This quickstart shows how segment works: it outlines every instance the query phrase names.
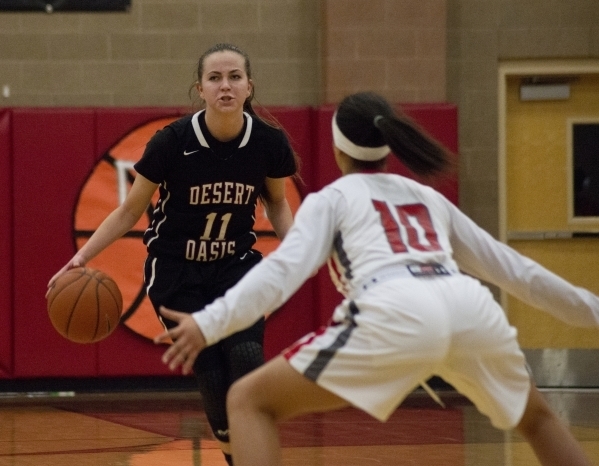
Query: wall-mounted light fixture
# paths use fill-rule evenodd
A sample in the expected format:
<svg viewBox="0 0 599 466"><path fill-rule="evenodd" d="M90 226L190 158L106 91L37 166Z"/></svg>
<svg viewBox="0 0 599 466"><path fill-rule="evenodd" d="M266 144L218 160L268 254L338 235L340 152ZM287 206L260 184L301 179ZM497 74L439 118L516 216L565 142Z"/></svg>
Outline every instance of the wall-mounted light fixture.
<svg viewBox="0 0 599 466"><path fill-rule="evenodd" d="M560 100L566 100L570 98L570 84L576 77L552 76L535 76L533 77L526 77L522 79L520 87L520 101L527 101Z"/></svg>

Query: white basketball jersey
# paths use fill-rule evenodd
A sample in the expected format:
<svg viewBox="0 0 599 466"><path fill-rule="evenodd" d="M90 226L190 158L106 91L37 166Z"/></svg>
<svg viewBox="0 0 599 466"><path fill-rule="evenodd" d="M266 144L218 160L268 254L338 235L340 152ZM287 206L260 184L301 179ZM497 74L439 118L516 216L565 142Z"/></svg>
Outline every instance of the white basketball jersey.
<svg viewBox="0 0 599 466"><path fill-rule="evenodd" d="M420 270L428 269L443 275L444 270L454 273L460 270L499 286L516 297L572 325L583 326L599 326L599 298L587 290L573 285L489 235L438 192L407 178L395 174L376 173L346 175L317 192L307 196L297 212L293 226L279 247L246 275L238 284L203 310L193 314L209 345L250 325L263 315L274 311L290 298L304 282L329 259L340 291L352 299L359 294L369 278L378 279L388 271L392 276L402 272L418 276Z"/></svg>
<svg viewBox="0 0 599 466"><path fill-rule="evenodd" d="M335 229L334 248L331 256L330 267L333 281L337 283L339 291L346 295L374 274L403 265L418 264L439 264L449 270L458 270L452 258L452 249L449 239L450 217L446 207L440 200L440 194L431 189L402 176L381 173L377 174L356 174L344 176L318 193L334 205Z"/></svg>

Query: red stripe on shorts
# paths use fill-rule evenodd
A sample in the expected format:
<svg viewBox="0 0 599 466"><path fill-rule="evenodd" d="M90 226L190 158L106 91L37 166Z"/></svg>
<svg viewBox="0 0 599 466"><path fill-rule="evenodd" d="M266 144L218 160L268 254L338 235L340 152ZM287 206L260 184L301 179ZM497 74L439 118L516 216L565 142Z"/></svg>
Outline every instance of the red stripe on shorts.
<svg viewBox="0 0 599 466"><path fill-rule="evenodd" d="M318 330L307 335L298 340L290 346L285 350L283 351L282 355L288 360L299 351L302 347L311 343L316 337L321 335L325 332L327 328L326 326L321 326Z"/></svg>

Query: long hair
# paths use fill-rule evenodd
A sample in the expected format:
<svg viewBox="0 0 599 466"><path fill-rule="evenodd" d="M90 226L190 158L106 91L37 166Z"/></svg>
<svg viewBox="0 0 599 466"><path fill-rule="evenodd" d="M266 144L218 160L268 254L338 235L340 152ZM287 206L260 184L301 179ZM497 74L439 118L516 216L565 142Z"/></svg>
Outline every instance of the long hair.
<svg viewBox="0 0 599 466"><path fill-rule="evenodd" d="M379 147L388 145L395 156L401 160L407 168L417 175L428 177L446 172L451 167L450 152L422 129L411 119L398 109L394 109L384 97L372 92L362 92L350 95L343 99L337 110L336 121L339 128L344 135L356 145L364 147ZM377 164L377 162L361 162L365 164Z"/></svg>

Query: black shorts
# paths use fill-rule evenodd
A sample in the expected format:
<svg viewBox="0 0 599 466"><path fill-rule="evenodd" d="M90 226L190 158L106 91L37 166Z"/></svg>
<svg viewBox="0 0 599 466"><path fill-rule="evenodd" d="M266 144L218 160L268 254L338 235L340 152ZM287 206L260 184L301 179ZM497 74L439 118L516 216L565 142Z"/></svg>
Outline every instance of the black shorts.
<svg viewBox="0 0 599 466"><path fill-rule="evenodd" d="M144 280L148 296L157 314L160 306L183 312L192 313L200 310L217 298L223 296L226 291L233 286L253 267L261 261L262 255L259 251L250 250L246 254L206 263L148 256L144 266ZM264 319L259 319L254 325L231 336L223 341L226 346L230 346L242 341L254 341L262 345L264 332ZM202 351L199 359L205 361L204 368L209 371L213 358L208 357L214 348L210 351ZM161 318L167 328L171 328L176 325L174 322Z"/></svg>
<svg viewBox="0 0 599 466"><path fill-rule="evenodd" d="M236 284L244 275L262 259L262 255L256 251L252 250L241 256L235 256L211 262L198 262L168 258L157 258L149 255L144 266L144 279L146 290L153 306L157 310L162 305L175 310L191 313L201 309L215 300Z"/></svg>

